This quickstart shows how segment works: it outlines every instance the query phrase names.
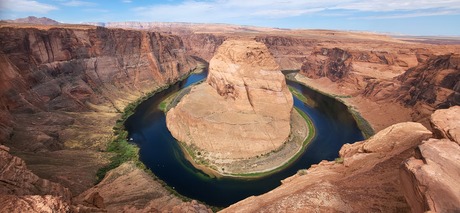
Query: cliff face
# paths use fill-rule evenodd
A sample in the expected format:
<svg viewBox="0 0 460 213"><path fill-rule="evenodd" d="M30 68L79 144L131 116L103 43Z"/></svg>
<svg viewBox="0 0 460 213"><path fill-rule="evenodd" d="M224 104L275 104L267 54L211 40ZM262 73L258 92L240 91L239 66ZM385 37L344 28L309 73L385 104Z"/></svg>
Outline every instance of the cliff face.
<svg viewBox="0 0 460 213"><path fill-rule="evenodd" d="M195 61L184 53L182 42L178 37L144 32L120 30L111 30L102 28L80 29L62 29L54 28L47 30L7 28L0 28L1 47L0 54L2 84L1 85L0 107L4 114L8 112L15 114L57 111L62 112L114 112L121 111L126 104L142 94L153 90L158 87L172 82L189 72L195 66ZM8 129L2 128L2 138L8 138Z"/></svg>
<svg viewBox="0 0 460 213"><path fill-rule="evenodd" d="M209 62L216 52L218 47L223 43L227 36L207 33L187 33L185 34L181 34L179 35L183 41L187 53L198 57L208 62Z"/></svg>
<svg viewBox="0 0 460 213"><path fill-rule="evenodd" d="M413 106L418 103L422 102L435 109L440 108L447 108L456 105L460 105L460 55L456 54L449 55L433 56L417 66L410 69L403 74L397 77L397 80L401 82L401 87L397 91L399 99L409 106Z"/></svg>
<svg viewBox="0 0 460 213"><path fill-rule="evenodd" d="M400 175L405 197L411 208L412 212L423 212L427 211L442 212L457 212L460 208L460 182L458 178L460 174L460 124L459 120L460 110L460 106L455 106L448 109L441 109L433 113L430 120L434 130L434 138L422 142L417 148L414 155L403 163L400 168Z"/></svg>
<svg viewBox="0 0 460 213"><path fill-rule="evenodd" d="M0 33L1 40L2 61L8 65L4 73L12 83L6 86L3 95L3 106L14 112L45 110L59 110L82 111L91 109L87 104L100 104L100 102L115 102L113 107L120 108L107 89L108 85L113 85L114 92L124 92L128 91L145 92L150 90L155 86L171 82L189 71L194 66L193 61L184 54L182 43L178 37L144 32L120 30L110 30L103 28L99 28L83 30L77 29L51 29L47 30L27 29L1 28ZM22 98L18 95L22 90L26 92Z"/></svg>
<svg viewBox="0 0 460 213"><path fill-rule="evenodd" d="M348 60L351 58L351 54L344 50L337 48L330 49L322 48L321 50L313 53L315 57L310 60L306 60L302 65L301 70L307 77L315 79L317 78L326 77L334 82L347 77L351 72L351 60Z"/></svg>
<svg viewBox="0 0 460 213"><path fill-rule="evenodd" d="M10 146L13 152L30 163L29 168L41 176L66 185L76 194L93 185L96 171L105 161L102 154L97 150L103 150L110 139L115 121L125 106L143 95L169 83L174 82L195 67L196 61L185 53L183 43L179 37L151 32L146 32L79 26L69 26L61 28L42 27L38 28L25 28L9 25L0 27L0 135L1 143ZM81 165L74 162L83 162Z"/></svg>
<svg viewBox="0 0 460 213"><path fill-rule="evenodd" d="M437 109L447 108L451 106L460 105L460 70L459 66L460 56L457 54L449 54L447 55L431 56L416 66L410 68L404 73L391 79L380 81L371 81L364 90L363 94L373 100L396 100L405 105L414 109L413 119L427 124L430 114Z"/></svg>
<svg viewBox="0 0 460 213"><path fill-rule="evenodd" d="M325 47L317 48L305 58L301 68L300 73L311 79L317 79L324 84L336 85L339 89L343 96L363 97L373 102L386 103L395 103L400 104L402 108L412 108L411 120L421 122L429 128L428 118L436 109L445 108L460 104L460 86L459 56L455 49L447 49L439 55L439 47L427 49L423 45L413 46L406 44L395 47L393 43L388 43L385 47L377 51L374 47L370 48L358 44L354 48L349 44L343 44L333 48Z"/></svg>

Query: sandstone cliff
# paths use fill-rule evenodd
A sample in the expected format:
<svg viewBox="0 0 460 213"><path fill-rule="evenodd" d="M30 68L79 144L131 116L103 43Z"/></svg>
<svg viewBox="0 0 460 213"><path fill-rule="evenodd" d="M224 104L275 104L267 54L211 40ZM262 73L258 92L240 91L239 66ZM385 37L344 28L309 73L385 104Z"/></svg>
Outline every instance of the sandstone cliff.
<svg viewBox="0 0 460 213"><path fill-rule="evenodd" d="M416 66L409 69L402 74L391 79L380 81L371 81L364 90L364 95L374 100L396 100L408 107L412 107L414 111L412 115L414 120L422 122L427 125L430 114L437 109L447 108L451 106L460 105L460 73L459 62L460 56L457 54L450 54L446 55L431 56Z"/></svg>
<svg viewBox="0 0 460 213"><path fill-rule="evenodd" d="M211 158L225 160L247 158L265 154L277 149L286 141L290 133L290 117L293 104L293 99L286 85L283 74L279 71L279 67L265 46L258 42L247 40L227 40L219 48L216 54L210 62L208 78L206 82L193 88L189 94L182 98L181 102L167 113L167 124L168 128L176 139L189 145L194 146L208 154Z"/></svg>
<svg viewBox="0 0 460 213"><path fill-rule="evenodd" d="M27 28L3 23L0 29L0 142L11 147L12 152L25 159L36 173L66 185L74 192L80 192L93 185L96 171L106 162L99 150L103 150L110 139L115 121L125 106L145 94L170 83L187 74L196 66L196 60L183 51L184 47L179 37L151 32L146 32L79 26L64 26L60 28L43 27Z"/></svg>

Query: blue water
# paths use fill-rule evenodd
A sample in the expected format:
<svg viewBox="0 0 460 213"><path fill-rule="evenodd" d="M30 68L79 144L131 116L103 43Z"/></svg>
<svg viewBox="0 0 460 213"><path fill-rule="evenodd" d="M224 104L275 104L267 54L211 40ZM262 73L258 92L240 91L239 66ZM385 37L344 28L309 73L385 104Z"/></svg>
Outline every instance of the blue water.
<svg viewBox="0 0 460 213"><path fill-rule="evenodd" d="M348 112L346 106L336 100L313 91L297 83L288 81L289 85L294 87L316 103L315 106L308 106L294 97L294 105L310 116L316 128L316 137L301 156L287 168L279 172L269 176L257 179L212 178L195 168L185 159L179 146L166 127L165 114L157 108L159 103L171 94L205 78L206 72L192 76L155 95L138 106L135 113L129 117L125 124L125 128L129 132L129 136L140 148L140 160L158 177L182 195L204 202L210 205L222 207L227 206L252 195L258 195L269 191L281 184L281 180L293 175L300 169L305 169L323 160L332 160L338 157L338 151L343 144L363 140L363 137L353 118Z"/></svg>

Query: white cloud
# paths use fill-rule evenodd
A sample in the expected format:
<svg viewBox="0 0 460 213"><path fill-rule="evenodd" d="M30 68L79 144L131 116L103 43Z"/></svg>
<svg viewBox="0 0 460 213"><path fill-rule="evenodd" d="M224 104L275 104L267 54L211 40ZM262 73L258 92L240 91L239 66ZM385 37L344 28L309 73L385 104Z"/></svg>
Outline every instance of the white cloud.
<svg viewBox="0 0 460 213"><path fill-rule="evenodd" d="M438 0L434 1L430 0L408 0L404 1L398 0L387 0L383 1L379 0L369 0L365 1L356 1L350 2L346 4L340 4L336 7L342 9L347 9L363 11L381 12L394 11L399 11L403 10L407 11L422 10L432 9L441 10L456 9L460 9L460 0Z"/></svg>
<svg viewBox="0 0 460 213"><path fill-rule="evenodd" d="M356 13L361 11L375 13L380 13L403 12L400 17L420 16L427 15L460 14L460 0L408 0L404 1L398 0L313 0L306 1L302 0L230 0L186 0L181 3L168 3L152 5L144 7L134 8L135 12L143 17L153 21L176 21L199 22L227 22L232 19L252 19L275 18L282 18L299 16L307 14L319 13L323 15L333 16L336 12L339 15L348 14L352 17ZM387 18L392 18L389 14Z"/></svg>
<svg viewBox="0 0 460 213"><path fill-rule="evenodd" d="M97 5L97 4L93 2L83 1L75 0L71 0L69 1L63 2L60 4L67 6L75 7L86 6L93 6Z"/></svg>
<svg viewBox="0 0 460 213"><path fill-rule="evenodd" d="M47 4L32 0L1 0L0 5L0 10L10 11L23 12L29 12L42 13L44 14L49 12L53 10L57 10L58 8L52 5Z"/></svg>
<svg viewBox="0 0 460 213"><path fill-rule="evenodd" d="M435 16L450 15L454 14L458 14L458 11L441 11L439 12L421 12L401 13L396 14L384 15L371 16L359 18L353 18L356 19L390 19L409 18L420 17Z"/></svg>

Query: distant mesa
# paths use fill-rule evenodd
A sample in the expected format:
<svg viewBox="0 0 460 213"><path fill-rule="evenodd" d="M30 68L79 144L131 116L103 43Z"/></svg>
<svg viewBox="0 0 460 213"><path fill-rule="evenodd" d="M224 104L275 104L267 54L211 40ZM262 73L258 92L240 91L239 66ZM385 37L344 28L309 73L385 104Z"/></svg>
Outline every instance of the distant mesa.
<svg viewBox="0 0 460 213"><path fill-rule="evenodd" d="M49 25L57 25L61 24L61 23L49 18L45 17L38 18L34 16L29 16L25 18L20 18L12 20L6 20L6 22L13 23L25 23L32 24Z"/></svg>

